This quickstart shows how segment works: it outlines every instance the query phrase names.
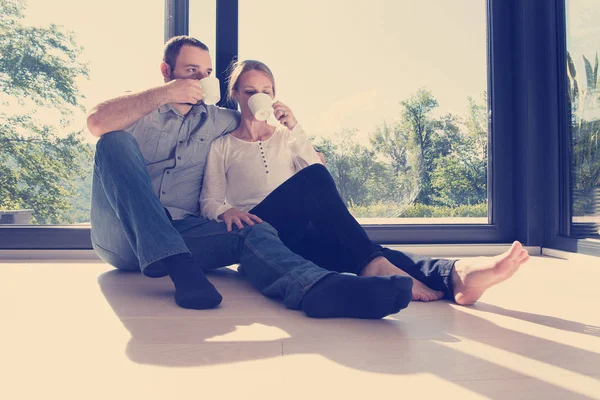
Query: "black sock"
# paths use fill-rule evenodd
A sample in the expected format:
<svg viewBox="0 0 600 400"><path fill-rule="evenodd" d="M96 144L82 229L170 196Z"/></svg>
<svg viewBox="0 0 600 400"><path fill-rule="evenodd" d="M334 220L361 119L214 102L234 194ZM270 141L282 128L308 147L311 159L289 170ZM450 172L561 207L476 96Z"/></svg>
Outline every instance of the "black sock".
<svg viewBox="0 0 600 400"><path fill-rule="evenodd" d="M398 312L402 309L407 307L412 298L412 278L405 276L375 277L362 277L339 274L332 274L325 277L306 293L302 305L303 310L309 317L318 318L332 318L337 317L379 319Z"/></svg>
<svg viewBox="0 0 600 400"><path fill-rule="evenodd" d="M191 255L186 253L180 253L161 260L167 267L168 272L175 286L176 291L175 296L176 303L181 307L191 309L208 309L217 307L222 302L222 297L213 285L209 282L201 268L193 262Z"/></svg>

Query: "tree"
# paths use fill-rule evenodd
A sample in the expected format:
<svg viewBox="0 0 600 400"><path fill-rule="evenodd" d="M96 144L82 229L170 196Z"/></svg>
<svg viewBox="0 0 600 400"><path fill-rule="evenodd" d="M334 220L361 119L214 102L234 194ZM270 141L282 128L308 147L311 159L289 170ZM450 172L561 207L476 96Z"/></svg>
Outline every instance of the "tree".
<svg viewBox="0 0 600 400"><path fill-rule="evenodd" d="M463 142L454 146L455 151L447 156L438 158L436 162L435 168L432 173L432 186L434 190L434 198L437 203L444 206L456 207L462 205L470 205L479 204L485 202L487 198L487 159L481 157L474 139L469 137L465 137Z"/></svg>
<svg viewBox="0 0 600 400"><path fill-rule="evenodd" d="M26 26L23 22L25 5L23 0L0 0L0 88L2 107L0 111L0 209L29 208L34 209L34 223L70 223L74 221L70 213L71 198L75 193L75 180L86 176L87 168L82 167L91 163L91 150L84 142L82 132L61 133L68 127L69 120L75 110L83 110L80 104L82 97L74 80L79 76L88 77L88 67L79 61L82 48L76 44L74 35L53 24L43 28ZM43 124L36 115L41 108L57 113L56 122Z"/></svg>
<svg viewBox="0 0 600 400"><path fill-rule="evenodd" d="M600 121L596 113L599 107L598 102L600 98L600 85L598 85L598 55L596 54L593 66L584 55L583 59L586 73L585 86L579 81L575 65L569 53L567 57L567 70L570 84L569 95L571 102L571 156L573 203L573 211L574 215L594 214L595 191L600 187Z"/></svg>
<svg viewBox="0 0 600 400"><path fill-rule="evenodd" d="M322 138L317 146L323 153L327 162L327 167L335 182L341 196L347 205L354 204L364 204L368 195L368 190L366 184L372 173L374 158L373 152L358 144L353 142L352 138L357 131L351 130L344 130L336 135L336 142L329 139Z"/></svg>
<svg viewBox="0 0 600 400"><path fill-rule="evenodd" d="M469 104L468 108L469 112L464 121L467 132L453 131L449 153L442 157L436 158L435 167L432 173L432 186L434 190L434 198L436 203L445 206L456 207L462 205L470 205L484 203L487 199L487 180L488 114L487 97L484 92L482 101L479 105L470 96L468 100Z"/></svg>
<svg viewBox="0 0 600 400"><path fill-rule="evenodd" d="M402 116L402 125L408 130L411 142L416 151L419 174L419 180L421 183L421 189L417 201L424 204L431 204L430 195L430 171L435 156L434 151L433 140L437 129L435 121L430 117L430 113L433 109L437 108L439 104L430 91L425 89L420 89L417 93L407 100L400 103L403 107Z"/></svg>
<svg viewBox="0 0 600 400"><path fill-rule="evenodd" d="M450 114L437 118L431 117L431 112L438 107L438 102L430 91L426 89L420 89L408 99L400 102L401 108L401 117L399 121L391 125L385 123L377 128L376 132L371 137L371 143L376 151L387 159L391 164L394 171L397 175L404 175L408 181L419 185L419 193L416 201L423 204L435 204L434 188L431 183L432 174L438 158L447 156L452 150L452 145L460 139L459 120Z"/></svg>
<svg viewBox="0 0 600 400"><path fill-rule="evenodd" d="M376 131L371 138L371 144L375 151L383 155L390 163L395 174L406 173L411 169L409 162L410 152L411 148L409 144L409 132L404 129L399 123L388 124L384 121L382 125L376 127Z"/></svg>
<svg viewBox="0 0 600 400"><path fill-rule="evenodd" d="M356 130L345 130L336 134L333 140L321 138L316 147L323 152L327 162L327 166L346 205L353 210L357 208L373 206L378 206L377 217L399 217L402 213L414 200L418 192L419 185L410 179L410 175L395 173L394 169L390 164L378 159L375 151L354 141Z"/></svg>

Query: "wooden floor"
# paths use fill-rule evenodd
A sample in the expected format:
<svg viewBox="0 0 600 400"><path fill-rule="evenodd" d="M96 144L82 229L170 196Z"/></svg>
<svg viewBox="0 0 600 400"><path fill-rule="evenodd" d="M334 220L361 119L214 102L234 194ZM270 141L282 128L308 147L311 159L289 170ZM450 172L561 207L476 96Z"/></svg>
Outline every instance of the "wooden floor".
<svg viewBox="0 0 600 400"><path fill-rule="evenodd" d="M209 276L225 298L217 310L193 311L177 308L172 298L172 287L168 278L153 280L137 274L121 274L105 264L93 261L0 261L0 399L283 399L464 399L481 398L504 399L600 399L600 262L534 257L513 279L487 292L477 305L463 308L447 302L413 303L403 312L378 321L350 320L314 320L259 295L230 268Z"/></svg>

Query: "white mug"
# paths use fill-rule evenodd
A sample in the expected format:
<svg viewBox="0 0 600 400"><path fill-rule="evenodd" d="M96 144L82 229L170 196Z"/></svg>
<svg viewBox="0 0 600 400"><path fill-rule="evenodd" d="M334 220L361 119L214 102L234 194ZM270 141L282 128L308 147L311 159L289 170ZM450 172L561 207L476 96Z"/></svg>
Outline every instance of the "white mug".
<svg viewBox="0 0 600 400"><path fill-rule="evenodd" d="M248 106L251 111L257 120L262 121L266 121L273 112L272 104L276 101L268 95L264 93L258 93L251 96L248 100Z"/></svg>
<svg viewBox="0 0 600 400"><path fill-rule="evenodd" d="M209 77L204 78L199 81L201 86L204 93L203 96L203 100L206 105L213 105L220 101L220 82L218 78L211 76L207 76Z"/></svg>

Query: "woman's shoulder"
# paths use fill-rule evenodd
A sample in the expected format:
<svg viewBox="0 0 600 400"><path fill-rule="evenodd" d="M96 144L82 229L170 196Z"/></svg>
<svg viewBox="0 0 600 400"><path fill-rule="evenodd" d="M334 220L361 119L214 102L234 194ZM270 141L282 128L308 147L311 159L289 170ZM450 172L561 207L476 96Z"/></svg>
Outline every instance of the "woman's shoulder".
<svg viewBox="0 0 600 400"><path fill-rule="evenodd" d="M228 147L229 147L229 143L231 140L231 133L230 133L223 135L216 138L212 141L211 145L211 149L213 149L218 150L222 152L223 151Z"/></svg>

